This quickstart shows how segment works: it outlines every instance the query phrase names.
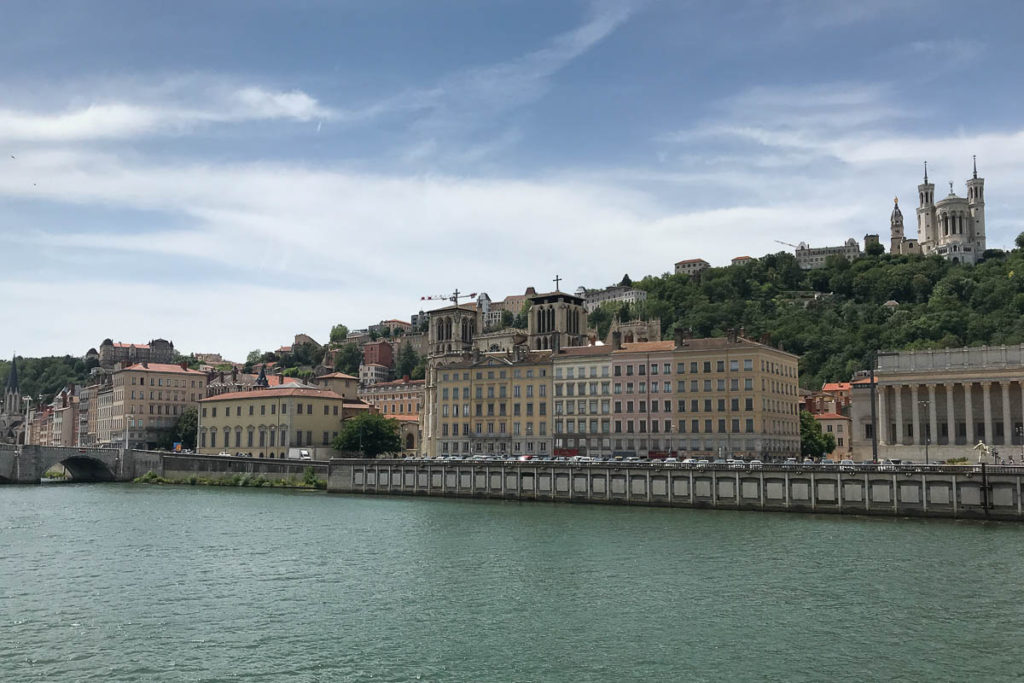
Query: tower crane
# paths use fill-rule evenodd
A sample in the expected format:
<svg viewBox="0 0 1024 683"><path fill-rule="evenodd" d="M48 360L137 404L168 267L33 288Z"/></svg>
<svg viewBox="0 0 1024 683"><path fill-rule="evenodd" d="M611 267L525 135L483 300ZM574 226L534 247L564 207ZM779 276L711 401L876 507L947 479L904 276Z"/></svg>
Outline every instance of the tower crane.
<svg viewBox="0 0 1024 683"><path fill-rule="evenodd" d="M776 239L775 242L798 249L801 248L800 246L790 243L779 240Z"/></svg>
<svg viewBox="0 0 1024 683"><path fill-rule="evenodd" d="M477 293L462 294L457 288L452 294L443 295L433 295L421 296L421 301L445 300L453 302L457 306L460 299L471 299L477 296Z"/></svg>

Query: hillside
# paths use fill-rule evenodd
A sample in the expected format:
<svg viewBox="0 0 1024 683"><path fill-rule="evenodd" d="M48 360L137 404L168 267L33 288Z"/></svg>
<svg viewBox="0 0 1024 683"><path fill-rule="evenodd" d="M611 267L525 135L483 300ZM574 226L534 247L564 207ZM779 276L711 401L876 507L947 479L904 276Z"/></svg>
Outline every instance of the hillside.
<svg viewBox="0 0 1024 683"><path fill-rule="evenodd" d="M758 339L767 333L772 343L801 356L801 386L818 389L824 381L847 381L855 370L868 368L874 350L916 349L1021 343L1024 339L1024 250L1018 248L1010 252L987 252L989 258L977 266L954 265L938 257L865 256L851 263L840 257L831 258L823 270L801 271L793 255L786 253L771 254L743 265L709 269L696 281L684 275L649 276L633 285L648 292L648 301L642 306L610 306L592 315L592 322L606 329L612 315L661 318L664 335L670 339L676 326L691 330L694 336L724 336L729 328L744 328L745 337Z"/></svg>

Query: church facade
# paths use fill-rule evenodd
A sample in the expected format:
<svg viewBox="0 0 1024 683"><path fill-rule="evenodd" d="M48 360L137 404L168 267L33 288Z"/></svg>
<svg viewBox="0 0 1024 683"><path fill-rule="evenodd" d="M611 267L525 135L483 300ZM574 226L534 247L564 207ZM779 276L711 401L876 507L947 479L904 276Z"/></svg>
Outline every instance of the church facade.
<svg viewBox="0 0 1024 683"><path fill-rule="evenodd" d="M17 370L17 363L16 358L12 358L9 374L4 389L2 400L0 404L0 443L17 443L22 439L23 409Z"/></svg>
<svg viewBox="0 0 1024 683"><path fill-rule="evenodd" d="M951 181L949 195L935 202L935 185L929 182L926 163L924 182L918 186L919 204L917 210L918 236L916 240L905 236L903 216L897 198L891 217L891 241L890 252L894 254L916 254L927 255L936 254L955 263L977 263L986 249L984 185L984 179L978 177L975 161L972 176L966 181L967 197L956 196Z"/></svg>

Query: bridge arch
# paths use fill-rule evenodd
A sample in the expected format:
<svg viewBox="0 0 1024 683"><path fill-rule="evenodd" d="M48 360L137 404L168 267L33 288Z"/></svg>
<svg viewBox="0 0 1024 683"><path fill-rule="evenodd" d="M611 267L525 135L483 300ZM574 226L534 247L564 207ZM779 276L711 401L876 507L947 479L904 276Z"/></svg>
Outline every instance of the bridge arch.
<svg viewBox="0 0 1024 683"><path fill-rule="evenodd" d="M116 477L111 465L102 460L82 454L75 454L47 464L47 460L40 460L38 471L40 481L47 471L57 465L63 466L70 476L72 481L79 482L106 482L115 481Z"/></svg>

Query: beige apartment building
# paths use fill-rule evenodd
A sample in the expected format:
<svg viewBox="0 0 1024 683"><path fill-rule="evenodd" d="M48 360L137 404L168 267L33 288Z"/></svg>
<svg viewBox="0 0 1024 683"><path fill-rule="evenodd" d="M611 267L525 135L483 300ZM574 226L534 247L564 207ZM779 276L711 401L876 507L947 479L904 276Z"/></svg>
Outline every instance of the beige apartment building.
<svg viewBox="0 0 1024 683"><path fill-rule="evenodd" d="M611 345L561 348L552 358L553 382L553 455L560 456L586 455L596 457L612 455L612 414Z"/></svg>
<svg viewBox="0 0 1024 683"><path fill-rule="evenodd" d="M343 421L370 408L359 399L346 399L331 390L283 386L259 391L246 391L219 395L201 400L199 412L198 452L203 454L242 453L259 458L287 458L290 450L294 457L304 456L324 460L338 455L331 445L340 432Z"/></svg>
<svg viewBox="0 0 1024 683"><path fill-rule="evenodd" d="M551 351L531 351L519 346L514 353L483 354L476 352L463 359L450 359L442 365L434 365L428 370L433 376L428 383L427 413L424 419L424 441L426 454L432 457L451 455L550 455L552 442L550 433Z"/></svg>
<svg viewBox="0 0 1024 683"><path fill-rule="evenodd" d="M103 426L99 427L101 437L105 435L107 440L99 442L117 445L125 443L127 430L127 444L133 448L155 448L161 432L172 427L187 407L196 405L205 395L206 375L185 365L142 362L113 371L112 380L112 390L109 431ZM99 397L102 406L102 392ZM98 422L104 420L100 415Z"/></svg>

